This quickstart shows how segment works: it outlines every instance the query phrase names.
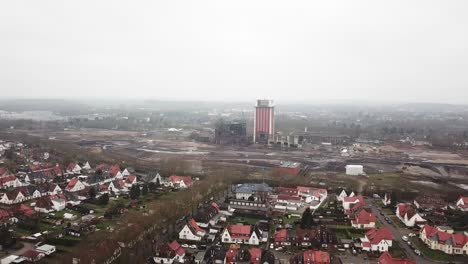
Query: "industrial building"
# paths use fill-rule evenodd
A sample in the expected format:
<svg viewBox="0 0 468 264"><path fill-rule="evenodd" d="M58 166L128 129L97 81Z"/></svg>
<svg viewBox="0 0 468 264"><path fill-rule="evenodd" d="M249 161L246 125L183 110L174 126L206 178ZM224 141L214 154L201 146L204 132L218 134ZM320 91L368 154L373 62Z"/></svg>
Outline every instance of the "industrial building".
<svg viewBox="0 0 468 264"><path fill-rule="evenodd" d="M219 120L215 126L215 144L227 145L238 144L236 145L248 144L249 142L247 134L246 121L227 121Z"/></svg>
<svg viewBox="0 0 468 264"><path fill-rule="evenodd" d="M277 176L298 176L301 170L301 164L296 162L282 162L280 165L275 168L274 175Z"/></svg>
<svg viewBox="0 0 468 264"><path fill-rule="evenodd" d="M361 165L346 165L346 175L358 176L359 175L364 175L363 166Z"/></svg>
<svg viewBox="0 0 468 264"><path fill-rule="evenodd" d="M275 126L274 117L274 106L272 100L257 100L257 103L255 107L254 126L254 130L253 139L254 143L262 143L267 144L272 137L273 139Z"/></svg>

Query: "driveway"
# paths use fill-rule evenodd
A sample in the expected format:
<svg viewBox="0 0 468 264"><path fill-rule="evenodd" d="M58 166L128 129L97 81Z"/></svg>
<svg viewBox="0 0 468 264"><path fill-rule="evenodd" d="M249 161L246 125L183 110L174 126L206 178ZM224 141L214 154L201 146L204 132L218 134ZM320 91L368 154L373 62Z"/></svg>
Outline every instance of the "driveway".
<svg viewBox="0 0 468 264"><path fill-rule="evenodd" d="M365 202L371 207L372 211L377 217L384 227L389 228L392 232L394 238L393 242L399 243L400 246L405 252L409 258L414 260L419 264L427 264L436 263L436 262L428 260L427 260L421 256L416 255L412 249L410 248L408 244L401 239L403 235L398 228L396 228L393 224L389 224L385 221L384 216L380 215L380 214L377 208L374 203L372 199L367 199Z"/></svg>

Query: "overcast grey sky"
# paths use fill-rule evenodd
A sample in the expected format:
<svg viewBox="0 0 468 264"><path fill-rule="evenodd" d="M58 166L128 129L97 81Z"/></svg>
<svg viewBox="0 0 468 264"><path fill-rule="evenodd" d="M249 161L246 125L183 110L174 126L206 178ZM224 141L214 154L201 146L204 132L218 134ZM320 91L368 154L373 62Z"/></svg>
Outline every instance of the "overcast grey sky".
<svg viewBox="0 0 468 264"><path fill-rule="evenodd" d="M430 0L412 1L348 1L219 1L82 1L14 1L0 2L0 97L81 98L89 97L249 101L258 98L271 98L277 101L352 101L441 102L468 103L468 0L434 1Z"/></svg>

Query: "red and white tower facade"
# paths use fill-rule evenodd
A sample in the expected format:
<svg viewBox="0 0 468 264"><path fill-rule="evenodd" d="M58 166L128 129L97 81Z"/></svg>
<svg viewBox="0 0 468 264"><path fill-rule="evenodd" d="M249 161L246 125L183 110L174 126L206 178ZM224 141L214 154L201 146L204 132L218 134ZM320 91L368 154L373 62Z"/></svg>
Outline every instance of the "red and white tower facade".
<svg viewBox="0 0 468 264"><path fill-rule="evenodd" d="M268 143L268 139L273 139L274 133L274 125L275 127L274 118L274 106L272 100L257 100L257 101L254 119L254 133L253 137L254 143Z"/></svg>

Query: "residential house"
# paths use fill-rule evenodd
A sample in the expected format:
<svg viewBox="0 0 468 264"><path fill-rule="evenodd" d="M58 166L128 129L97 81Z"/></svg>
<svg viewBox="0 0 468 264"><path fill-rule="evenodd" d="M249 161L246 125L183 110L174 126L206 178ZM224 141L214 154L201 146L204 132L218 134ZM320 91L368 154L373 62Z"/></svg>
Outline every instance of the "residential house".
<svg viewBox="0 0 468 264"><path fill-rule="evenodd" d="M462 196L457 200L456 205L456 207L460 210L464 212L468 212L468 196Z"/></svg>
<svg viewBox="0 0 468 264"><path fill-rule="evenodd" d="M165 244L160 245L157 249L156 252L154 259L155 263L172 264L170 263L179 262L184 262L185 252L185 251L180 245L177 241L174 240L173 242Z"/></svg>
<svg viewBox="0 0 468 264"><path fill-rule="evenodd" d="M51 182L48 182L39 184L36 186L39 191L40 191L41 195L41 196L52 195L56 195L62 193L62 189L56 184Z"/></svg>
<svg viewBox="0 0 468 264"><path fill-rule="evenodd" d="M447 208L448 204L440 195L432 193L433 194L427 194L421 195L415 198L414 203L417 209L421 209L425 211L442 210L448 209Z"/></svg>
<svg viewBox="0 0 468 264"><path fill-rule="evenodd" d="M421 217L410 204L401 203L397 205L396 214L396 215L407 227L411 227L423 225L426 221L426 220Z"/></svg>
<svg viewBox="0 0 468 264"><path fill-rule="evenodd" d="M235 225L230 225L225 228L222 234L221 239L221 243L234 243L241 244L258 245L262 242L263 238L263 232L255 226L237 224Z"/></svg>
<svg viewBox="0 0 468 264"><path fill-rule="evenodd" d="M34 210L40 212L45 213L49 213L55 211L60 211L65 209L66 205L66 201L65 196L61 195L52 195L54 196L43 197L39 198L36 202Z"/></svg>
<svg viewBox="0 0 468 264"><path fill-rule="evenodd" d="M125 182L122 180L115 180L111 182L110 182L108 186L108 190L112 193L117 194L117 195L121 193L127 193L129 190L126 186Z"/></svg>
<svg viewBox="0 0 468 264"><path fill-rule="evenodd" d="M81 174L81 172L82 168L76 163L73 162L71 163L67 166L66 171L69 174Z"/></svg>
<svg viewBox="0 0 468 264"><path fill-rule="evenodd" d="M329 252L317 250L319 251L313 250L307 250L295 256L290 259L289 263L294 264L330 264L330 257L328 253Z"/></svg>
<svg viewBox="0 0 468 264"><path fill-rule="evenodd" d="M262 262L262 250L263 249L254 247L249 249L250 259L250 264L261 264Z"/></svg>
<svg viewBox="0 0 468 264"><path fill-rule="evenodd" d="M310 209L314 210L318 209L323 202L327 199L328 193L326 189L315 188L309 187L297 186L298 194L303 200L310 208Z"/></svg>
<svg viewBox="0 0 468 264"><path fill-rule="evenodd" d="M40 252L36 250L31 249L26 251L22 254L22 256L23 258L28 261L34 263L39 261L45 257L45 253Z"/></svg>
<svg viewBox="0 0 468 264"><path fill-rule="evenodd" d="M208 226L217 224L219 217L218 215L219 213L219 206L214 202L210 202L212 203L205 204L200 208L197 210L193 217L196 222L199 226L203 228L207 228Z"/></svg>
<svg viewBox="0 0 468 264"><path fill-rule="evenodd" d="M330 239L332 234L325 228L321 228L314 229L281 229L276 232L273 240L275 247L284 247L295 246L304 247L317 246L317 245L333 243L332 239Z"/></svg>
<svg viewBox="0 0 468 264"><path fill-rule="evenodd" d="M21 187L22 185L22 184L16 176L12 175L8 176L0 178L0 188L12 188Z"/></svg>
<svg viewBox="0 0 468 264"><path fill-rule="evenodd" d="M120 166L118 164L114 164L114 165L110 167L108 171L111 175L114 178L118 179L122 179L123 177L123 176L120 170Z"/></svg>
<svg viewBox="0 0 468 264"><path fill-rule="evenodd" d="M192 217L186 224L179 233L179 238L183 240L198 241L199 241L206 235L206 231L199 227L195 220Z"/></svg>
<svg viewBox="0 0 468 264"><path fill-rule="evenodd" d="M366 232L364 238L361 238L361 241L363 250L375 252L375 251L382 252L386 252L392 245L393 236L391 230L388 228L372 228Z"/></svg>
<svg viewBox="0 0 468 264"><path fill-rule="evenodd" d="M155 184L159 182L159 184L162 184L162 178L160 174L158 173L150 173L146 175L145 174L142 178L142 181L148 183L155 183Z"/></svg>
<svg viewBox="0 0 468 264"><path fill-rule="evenodd" d="M125 177L129 175L131 175L136 173L135 169L131 167L129 167L125 168L122 172L122 176Z"/></svg>
<svg viewBox="0 0 468 264"><path fill-rule="evenodd" d="M376 224L376 216L369 210L365 208L361 208L354 214L354 218L351 221L352 226L356 228L374 228Z"/></svg>
<svg viewBox="0 0 468 264"><path fill-rule="evenodd" d="M47 244L43 244L45 245L42 245L36 248L36 250L45 254L46 255L50 255L56 252L56 246L51 245Z"/></svg>
<svg viewBox="0 0 468 264"><path fill-rule="evenodd" d="M416 262L408 259L396 258L392 257L388 252L384 252L379 258L378 260L378 264L416 264Z"/></svg>
<svg viewBox="0 0 468 264"><path fill-rule="evenodd" d="M281 205L285 206L287 208L286 209L295 211L296 210L303 205L303 203L301 197L284 194L279 194L276 199L276 203L275 208L277 208L279 209Z"/></svg>
<svg viewBox="0 0 468 264"><path fill-rule="evenodd" d="M430 249L443 251L444 253L452 255L452 254L461 255L468 255L468 236L464 234L458 233L446 232L436 227L425 224L421 230L419 236L420 238Z"/></svg>
<svg viewBox="0 0 468 264"><path fill-rule="evenodd" d="M11 216L11 214L9 210L7 210L0 208L0 224L9 221L9 220Z"/></svg>
<svg viewBox="0 0 468 264"><path fill-rule="evenodd" d="M390 205L391 203L391 198L389 194L385 193L384 198L382 200L383 205L386 206Z"/></svg>
<svg viewBox="0 0 468 264"><path fill-rule="evenodd" d="M4 193L0 200L0 203L5 204L14 204L23 202L31 199L29 193L25 187L18 187L6 193Z"/></svg>
<svg viewBox="0 0 468 264"><path fill-rule="evenodd" d="M256 183L246 183L242 184L239 184L235 187L233 191L235 194L235 198L238 200L254 200L252 201L261 200L265 200L268 195L272 193L273 189L267 184L263 183L258 184Z"/></svg>
<svg viewBox="0 0 468 264"><path fill-rule="evenodd" d="M90 171L92 168L89 163L88 161L83 165L82 169L88 171Z"/></svg>
<svg viewBox="0 0 468 264"><path fill-rule="evenodd" d="M348 196L345 190L343 189L337 196L337 200L341 202L342 202L344 198L348 197Z"/></svg>
<svg viewBox="0 0 468 264"><path fill-rule="evenodd" d="M11 211L12 212L14 216L25 216L29 218L30 217L35 214L37 212L30 207L25 204L19 204L12 208Z"/></svg>
<svg viewBox="0 0 468 264"><path fill-rule="evenodd" d="M169 177L168 182L169 186L170 186L177 189L182 188L187 188L191 186L192 186L193 182L192 177L188 176L179 176L173 175Z"/></svg>
<svg viewBox="0 0 468 264"><path fill-rule="evenodd" d="M77 192L85 189L86 187L83 182L82 182L77 178L76 177L71 179L65 188L66 191L71 192Z"/></svg>
<svg viewBox="0 0 468 264"><path fill-rule="evenodd" d="M134 175L129 175L124 178L125 185L127 188L131 188L133 185L137 183L137 177Z"/></svg>
<svg viewBox="0 0 468 264"><path fill-rule="evenodd" d="M364 202L364 200L362 196L350 196L343 198L342 204L344 209L345 210L349 210L351 207L353 205L360 202Z"/></svg>

